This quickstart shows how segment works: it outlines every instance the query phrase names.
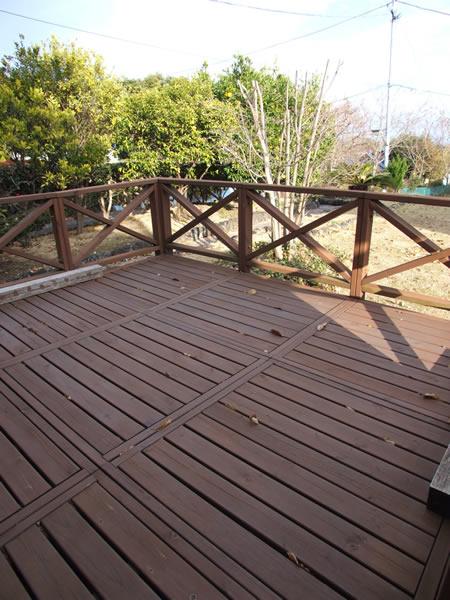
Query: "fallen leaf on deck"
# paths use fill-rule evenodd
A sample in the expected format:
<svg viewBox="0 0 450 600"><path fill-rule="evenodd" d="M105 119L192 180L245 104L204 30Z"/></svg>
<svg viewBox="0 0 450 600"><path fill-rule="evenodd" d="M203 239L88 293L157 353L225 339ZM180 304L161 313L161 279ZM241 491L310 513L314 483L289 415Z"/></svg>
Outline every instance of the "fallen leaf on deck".
<svg viewBox="0 0 450 600"><path fill-rule="evenodd" d="M317 330L320 331L324 329L328 323L329 322L326 322L322 323L317 326Z"/></svg>
<svg viewBox="0 0 450 600"><path fill-rule="evenodd" d="M259 420L257 416L255 415L251 415L249 418L250 421L255 424L259 424Z"/></svg>
<svg viewBox="0 0 450 600"><path fill-rule="evenodd" d="M275 336L282 337L282 335L280 331L275 329L271 329L270 332L271 334Z"/></svg>
<svg viewBox="0 0 450 600"><path fill-rule="evenodd" d="M255 295L257 293L256 289L249 289L247 293L250 295Z"/></svg>
<svg viewBox="0 0 450 600"><path fill-rule="evenodd" d="M298 566L300 566L300 564L297 557L293 552L289 551L287 553L287 557Z"/></svg>
<svg viewBox="0 0 450 600"><path fill-rule="evenodd" d="M439 399L439 396L437 394L433 393L424 393L423 396L424 399L437 400Z"/></svg>
<svg viewBox="0 0 450 600"><path fill-rule="evenodd" d="M389 437L385 437L383 438L385 442L390 444L392 445L396 445L395 441L389 438Z"/></svg>
<svg viewBox="0 0 450 600"><path fill-rule="evenodd" d="M155 431L159 431L166 428L167 427L172 423L172 419L170 418L169 418L165 420L160 424L158 426Z"/></svg>
<svg viewBox="0 0 450 600"><path fill-rule="evenodd" d="M172 280L175 281L179 281L179 279L175 277L172 277Z"/></svg>
<svg viewBox="0 0 450 600"><path fill-rule="evenodd" d="M350 411L354 412L354 409L350 406L346 406L346 408Z"/></svg>

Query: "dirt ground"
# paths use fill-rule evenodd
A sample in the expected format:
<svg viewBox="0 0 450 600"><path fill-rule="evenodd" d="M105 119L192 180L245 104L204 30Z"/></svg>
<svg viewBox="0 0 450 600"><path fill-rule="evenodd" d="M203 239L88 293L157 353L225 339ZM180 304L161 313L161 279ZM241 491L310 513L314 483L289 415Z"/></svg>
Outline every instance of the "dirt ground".
<svg viewBox="0 0 450 600"><path fill-rule="evenodd" d="M371 274L425 255L425 251L387 222L382 217L374 216L369 272ZM450 270L437 261L380 281L384 285L450 299ZM386 203L406 220L443 248L450 246L450 209L442 207L392 203ZM350 268L353 248L356 219L356 212L353 210L314 230L313 235L323 245L330 248L338 248L344 257L344 261ZM35 262L1 253L0 258L0 272L4 282L42 271L43 266ZM115 250L127 251L136 239L117 230L102 242L93 258L108 254ZM29 253L45 257L56 258L56 250L52 235L45 235L33 239L29 247L20 249ZM450 312L368 294L368 299L392 305L400 306L450 319ZM71 250L75 255L103 226L99 224L85 227L82 234L70 233ZM124 223L127 227L149 236L152 232L150 213L130 215ZM269 241L269 229L261 224L255 232L254 241ZM237 211L223 209L212 217L216 222L235 217ZM223 246L212 238L201 238L200 243L210 248L223 250ZM182 212L174 212L173 231L189 217ZM314 221L321 213L321 209L317 209L306 215L305 222ZM196 244L190 234L178 240L183 243ZM237 231L229 230L229 235L236 235ZM48 272L53 269L44 267Z"/></svg>

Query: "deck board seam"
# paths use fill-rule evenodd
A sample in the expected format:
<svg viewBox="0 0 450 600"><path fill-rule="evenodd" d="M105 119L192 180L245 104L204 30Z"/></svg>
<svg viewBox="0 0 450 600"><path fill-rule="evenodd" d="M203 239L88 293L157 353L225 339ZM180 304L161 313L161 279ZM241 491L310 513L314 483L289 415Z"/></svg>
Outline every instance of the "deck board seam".
<svg viewBox="0 0 450 600"><path fill-rule="evenodd" d="M100 471L97 467L94 472L90 472L84 469L73 475L65 481L46 492L27 505L23 507L6 519L0 525L0 547L5 545L29 527L40 521L45 516L69 500L81 490L96 481L96 474Z"/></svg>
<svg viewBox="0 0 450 600"><path fill-rule="evenodd" d="M250 378L264 370L272 362L270 358L262 357L247 367L179 409L170 415L169 419L165 419L161 422L156 423L105 455L105 459L116 466L128 458L142 449L156 442L162 437L181 426L201 412L206 408L218 401ZM165 421L167 422L167 426L161 426Z"/></svg>

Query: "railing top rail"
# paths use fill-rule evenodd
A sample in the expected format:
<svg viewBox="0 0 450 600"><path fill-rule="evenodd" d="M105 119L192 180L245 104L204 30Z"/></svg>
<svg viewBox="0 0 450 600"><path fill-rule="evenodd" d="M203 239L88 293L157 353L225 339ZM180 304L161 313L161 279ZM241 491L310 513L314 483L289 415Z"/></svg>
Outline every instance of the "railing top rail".
<svg viewBox="0 0 450 600"><path fill-rule="evenodd" d="M106 191L113 189L122 189L135 186L138 187L155 183L158 180L155 178L151 178L147 179L143 179L126 181L112 184L107 184L68 189L64 190L23 195L0 197L0 204L8 204L20 202L44 200L52 198L70 197L79 196L85 194Z"/></svg>
<svg viewBox="0 0 450 600"><path fill-rule="evenodd" d="M290 186L273 184L237 182L218 180L201 180L177 178L167 178L160 177L126 181L118 183L84 187L51 192L47 192L27 195L9 196L0 198L0 205L30 201L46 200L50 198L72 197L115 189L122 189L135 186L137 187L159 182L164 184L187 185L201 187L224 187L238 189L254 189L268 191L277 191L320 195L328 197L357 198L372 200L384 200L396 202L450 207L450 197L438 196L426 196L410 194L375 192L360 190L352 190L334 187L312 187Z"/></svg>

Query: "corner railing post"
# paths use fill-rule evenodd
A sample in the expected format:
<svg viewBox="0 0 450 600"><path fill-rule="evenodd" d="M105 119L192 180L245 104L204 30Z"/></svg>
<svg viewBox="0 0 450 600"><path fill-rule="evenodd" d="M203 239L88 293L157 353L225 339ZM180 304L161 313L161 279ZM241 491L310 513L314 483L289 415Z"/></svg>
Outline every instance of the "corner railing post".
<svg viewBox="0 0 450 600"><path fill-rule="evenodd" d="M359 198L358 202L354 249L350 291L350 296L357 298L364 298L363 281L368 269L371 241L373 214L372 204L370 199Z"/></svg>
<svg viewBox="0 0 450 600"><path fill-rule="evenodd" d="M250 270L247 258L248 254L252 251L252 231L253 227L252 218L252 201L247 192L246 188L240 188L238 198L238 265L240 271L247 272Z"/></svg>
<svg viewBox="0 0 450 600"><path fill-rule="evenodd" d="M154 185L154 191L151 203L151 211L153 231L153 236L160 249L157 254L165 253L166 254L172 254L173 251L167 247L167 241L172 232L171 223L170 200L166 192L162 183L157 180Z"/></svg>
<svg viewBox="0 0 450 600"><path fill-rule="evenodd" d="M70 270L74 268L73 260L66 222L65 215L64 198L53 198L53 205L50 210L56 247L59 260L62 265L64 270Z"/></svg>

